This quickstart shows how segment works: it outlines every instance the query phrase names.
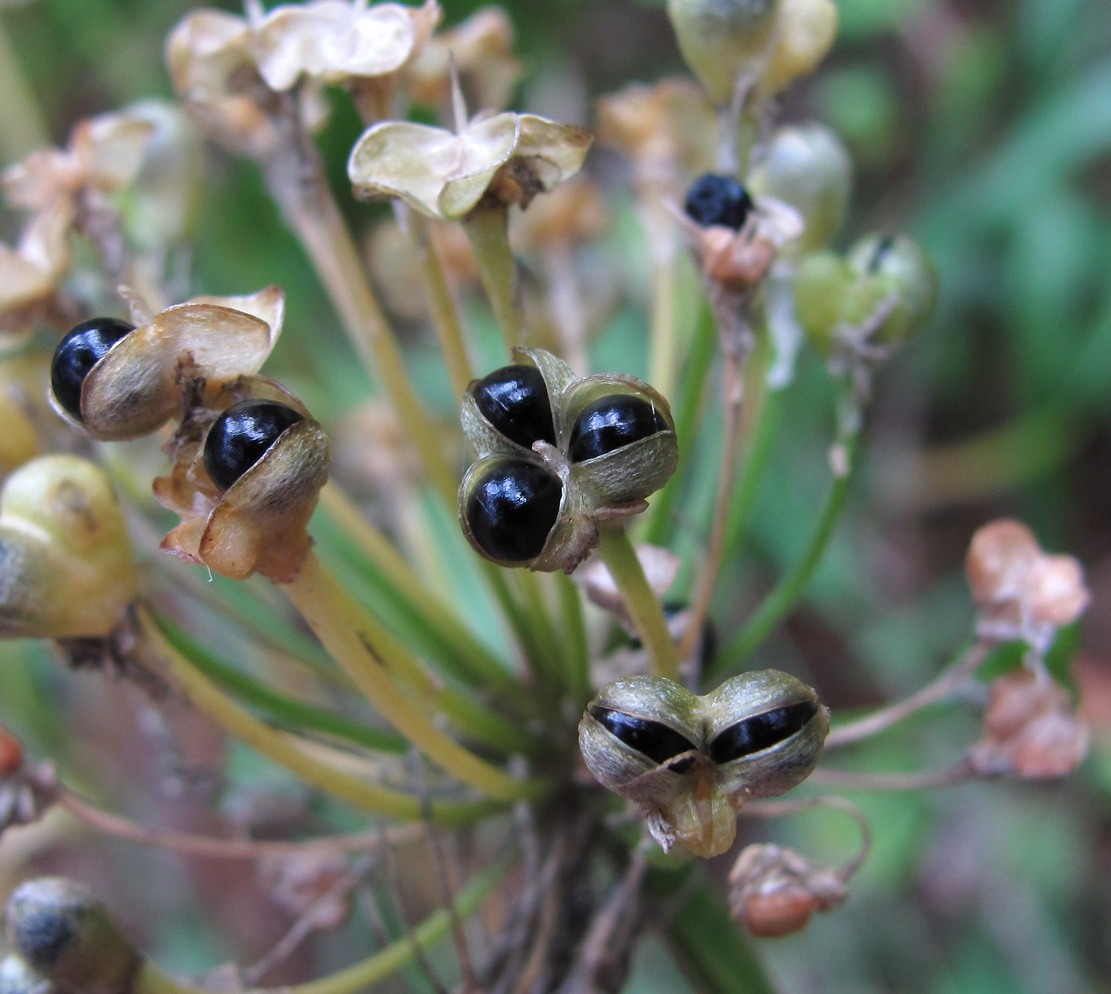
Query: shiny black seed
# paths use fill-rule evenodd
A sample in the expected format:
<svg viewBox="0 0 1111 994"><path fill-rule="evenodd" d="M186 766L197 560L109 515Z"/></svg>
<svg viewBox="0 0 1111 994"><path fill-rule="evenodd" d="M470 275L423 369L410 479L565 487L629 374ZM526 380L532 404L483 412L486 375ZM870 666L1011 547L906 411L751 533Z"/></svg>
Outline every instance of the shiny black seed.
<svg viewBox="0 0 1111 994"><path fill-rule="evenodd" d="M683 753L694 751L696 747L681 734L663 723L641 718L619 711L597 705L590 708L590 714L619 740L657 763L663 763ZM675 772L684 772L691 764L683 762L672 767Z"/></svg>
<svg viewBox="0 0 1111 994"><path fill-rule="evenodd" d="M569 457L572 462L581 462L607 453L669 428L653 404L643 398L630 395L616 395L600 399L587 407L576 420L571 433L569 445Z"/></svg>
<svg viewBox="0 0 1111 994"><path fill-rule="evenodd" d="M717 764L725 763L760 751L782 742L803 729L817 711L818 705L812 701L802 701L747 718L721 732L709 745L710 758Z"/></svg>
<svg viewBox="0 0 1111 994"><path fill-rule="evenodd" d="M724 226L736 231L742 227L754 205L751 197L742 185L733 177L714 174L705 174L694 181L688 191L684 204L684 210L689 217L702 227Z"/></svg>
<svg viewBox="0 0 1111 994"><path fill-rule="evenodd" d="M52 358L51 385L55 398L63 409L78 421L83 421L80 406L82 384L92 367L111 349L113 345L135 329L134 325L116 318L102 317L89 320L75 326L59 343Z"/></svg>
<svg viewBox="0 0 1111 994"><path fill-rule="evenodd" d="M493 559L508 563L526 562L537 557L543 549L549 533L556 522L562 498L562 484L557 477L541 465L521 460L508 460L499 463L477 482L466 504L465 513L470 532L476 544Z"/></svg>
<svg viewBox="0 0 1111 994"><path fill-rule="evenodd" d="M540 371L536 367L525 365L511 365L495 370L479 381L472 392L478 408L491 425L507 438L527 448L531 448L533 443L542 440L555 445L555 428L546 386Z"/></svg>
<svg viewBox="0 0 1111 994"><path fill-rule="evenodd" d="M204 465L211 479L222 490L227 490L263 456L285 430L303 420L303 415L282 403L263 401L247 401L235 405L221 414L208 433L204 447Z"/></svg>

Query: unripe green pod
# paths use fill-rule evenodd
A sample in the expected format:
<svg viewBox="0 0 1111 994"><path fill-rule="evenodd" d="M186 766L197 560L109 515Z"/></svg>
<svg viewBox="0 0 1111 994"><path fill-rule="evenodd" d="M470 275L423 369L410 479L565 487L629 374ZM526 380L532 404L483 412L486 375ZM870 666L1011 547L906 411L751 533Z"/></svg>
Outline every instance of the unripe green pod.
<svg viewBox="0 0 1111 994"><path fill-rule="evenodd" d="M849 251L848 262L854 273L876 282L884 299L893 296L897 302L891 314L873 333L869 340L877 344L896 344L912 336L924 325L931 315L936 304L938 289L937 271L931 259L915 242L903 235L887 236L872 235L861 240Z"/></svg>
<svg viewBox="0 0 1111 994"><path fill-rule="evenodd" d="M766 101L782 91L795 80L813 72L832 46L837 31L838 13L833 0L780 0L776 21L774 41L757 89L758 98Z"/></svg>
<svg viewBox="0 0 1111 994"><path fill-rule="evenodd" d="M817 765L829 726L829 716L812 689L787 673L771 670L741 674L704 696L696 696L670 679L639 675L603 686L588 707L579 726L579 743L587 766L602 785L639 804L654 837L666 850L676 841L698 856L709 857L727 851L735 836L736 813L748 799L780 795L803 781Z"/></svg>
<svg viewBox="0 0 1111 994"><path fill-rule="evenodd" d="M748 185L756 195L775 197L788 203L799 211L805 223L803 234L785 245L780 251L788 254L814 251L827 245L842 223L851 191L852 173L851 159L843 144L829 128L816 121L782 126L772 136L759 163L748 175Z"/></svg>
<svg viewBox="0 0 1111 994"><path fill-rule="evenodd" d="M68 879L47 877L28 881L15 890L9 899L5 915L6 939L32 969L58 988L82 994L128 994L142 958L123 937L105 907L87 891Z"/></svg>
<svg viewBox="0 0 1111 994"><path fill-rule="evenodd" d="M732 99L737 78L743 73L761 68L771 48L781 0L668 0L668 12L683 57L715 103L726 106Z"/></svg>

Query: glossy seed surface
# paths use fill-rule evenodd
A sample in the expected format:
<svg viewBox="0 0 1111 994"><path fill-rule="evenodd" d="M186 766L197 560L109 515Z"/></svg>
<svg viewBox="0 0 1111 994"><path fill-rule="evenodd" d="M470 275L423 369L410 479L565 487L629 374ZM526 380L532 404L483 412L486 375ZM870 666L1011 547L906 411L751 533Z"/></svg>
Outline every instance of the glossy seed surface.
<svg viewBox="0 0 1111 994"><path fill-rule="evenodd" d="M522 460L509 460L498 463L476 483L467 501L465 512L468 526L475 543L491 557L502 562L526 562L537 557L544 548L548 535L556 521L562 497L562 485L557 477L542 466Z"/></svg>
<svg viewBox="0 0 1111 994"><path fill-rule="evenodd" d="M643 398L630 395L615 395L600 399L584 409L576 420L571 433L568 452L570 460L577 463L605 454L669 428L653 405Z"/></svg>
<svg viewBox="0 0 1111 994"><path fill-rule="evenodd" d="M495 370L479 381L472 392L477 407L490 424L507 438L526 448L531 448L533 443L541 440L555 445L555 431L552 412L546 386L540 371L533 365L511 365Z"/></svg>
<svg viewBox="0 0 1111 994"><path fill-rule="evenodd" d="M135 329L134 325L117 318L99 317L77 324L61 341L54 352L51 370L51 384L54 395L61 407L74 418L83 422L80 407L81 391L84 380L95 364L120 340Z"/></svg>
<svg viewBox="0 0 1111 994"><path fill-rule="evenodd" d="M303 415L284 404L264 401L246 401L229 408L214 423L205 441L204 452L205 468L215 484L222 490L227 490L260 459L286 429L303 420Z"/></svg>
<svg viewBox="0 0 1111 994"><path fill-rule="evenodd" d="M743 720L721 732L709 745L710 758L717 764L728 762L763 750L785 740L800 731L815 714L818 707L815 702L807 700L762 713Z"/></svg>
<svg viewBox="0 0 1111 994"><path fill-rule="evenodd" d="M590 708L590 714L619 740L658 763L664 763L678 755L695 750L695 746L680 733L662 723L642 718L619 711L596 705Z"/></svg>
<svg viewBox="0 0 1111 994"><path fill-rule="evenodd" d="M745 188L733 177L715 174L706 174L696 179L689 189L684 204L684 210L689 217L702 227L723 226L736 231L742 227L754 205L751 197Z"/></svg>

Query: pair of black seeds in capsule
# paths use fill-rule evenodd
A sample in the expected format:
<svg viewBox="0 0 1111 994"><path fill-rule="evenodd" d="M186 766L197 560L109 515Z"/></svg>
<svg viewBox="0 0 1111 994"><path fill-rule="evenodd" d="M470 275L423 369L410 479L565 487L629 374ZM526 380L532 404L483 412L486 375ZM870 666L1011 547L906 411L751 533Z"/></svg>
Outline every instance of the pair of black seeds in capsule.
<svg viewBox="0 0 1111 994"><path fill-rule="evenodd" d="M757 753L780 743L801 731L817 712L818 706L814 701L801 701L745 718L720 732L708 745L708 755L712 762L719 765ZM660 765L680 755L698 752L697 747L679 732L665 724L595 704L589 713L619 740ZM694 756L690 755L668 767L674 773L684 773L694 764Z"/></svg>
<svg viewBox="0 0 1111 994"><path fill-rule="evenodd" d="M472 536L481 548L494 558L506 562L524 562L538 557L556 520L562 499L562 483L551 471L538 462L524 459L500 460L476 485L468 500L465 513ZM538 368L524 364L501 367L478 382L471 394L480 412L501 435L529 450L538 441L556 445L554 419L545 382ZM577 416L568 441L568 457L571 463L583 463L668 428L651 402L634 395L616 394L592 402Z"/></svg>
<svg viewBox="0 0 1111 994"><path fill-rule="evenodd" d="M304 419L300 413L284 404L264 401L244 401L231 407L221 414L208 433L204 448L205 467L213 481L222 491L226 490L254 465L286 429ZM51 383L54 395L61 407L79 422L83 422L80 404L83 383L92 368L121 340L135 330L135 326L120 319L103 317L89 320L75 326L59 343L52 360Z"/></svg>

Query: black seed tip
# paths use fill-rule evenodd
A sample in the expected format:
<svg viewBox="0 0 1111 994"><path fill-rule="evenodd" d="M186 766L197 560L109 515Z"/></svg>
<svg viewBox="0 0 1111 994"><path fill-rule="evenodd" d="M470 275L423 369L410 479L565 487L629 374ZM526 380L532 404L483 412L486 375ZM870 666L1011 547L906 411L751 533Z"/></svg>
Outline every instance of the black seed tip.
<svg viewBox="0 0 1111 994"><path fill-rule="evenodd" d="M684 753L695 751L695 746L684 736L667 725L599 705L590 708L590 714L620 741L658 763L662 764ZM681 761L669 767L675 772L681 773L686 771L694 760L691 756L691 762Z"/></svg>
<svg viewBox="0 0 1111 994"><path fill-rule="evenodd" d="M818 706L814 701L806 700L758 714L743 720L722 731L709 745L710 758L717 764L728 762L763 750L784 741L803 729L818 710Z"/></svg>
<svg viewBox="0 0 1111 994"><path fill-rule="evenodd" d="M736 231L742 227L754 205L752 198L743 186L733 177L715 174L705 174L694 181L688 191L683 208L689 217L702 227L724 226Z"/></svg>
<svg viewBox="0 0 1111 994"><path fill-rule="evenodd" d="M120 340L135 329L134 325L116 318L98 317L78 324L61 340L54 353L51 370L51 384L53 393L60 406L75 419L83 422L80 406L82 384L93 366Z"/></svg>
<svg viewBox="0 0 1111 994"><path fill-rule="evenodd" d="M524 563L536 558L543 550L549 534L557 519L562 498L562 484L557 477L541 465L523 460L509 460L499 463L477 481L466 503L465 514L471 536L478 547L493 559L507 563Z"/></svg>
<svg viewBox="0 0 1111 994"><path fill-rule="evenodd" d="M600 399L585 408L575 421L569 441L569 459L576 463L600 456L664 430L668 430L668 426L652 403L640 397L629 395L615 395Z"/></svg>
<svg viewBox="0 0 1111 994"><path fill-rule="evenodd" d="M284 404L266 401L246 401L233 406L221 414L208 433L204 447L204 465L211 479L222 490L227 490L254 465L286 430L304 419L300 413Z"/></svg>
<svg viewBox="0 0 1111 994"><path fill-rule="evenodd" d="M531 448L534 442L542 440L555 445L555 431L552 412L545 382L539 370L530 365L510 365L493 371L477 383L472 394L479 410L495 429L509 439L526 448Z"/></svg>

